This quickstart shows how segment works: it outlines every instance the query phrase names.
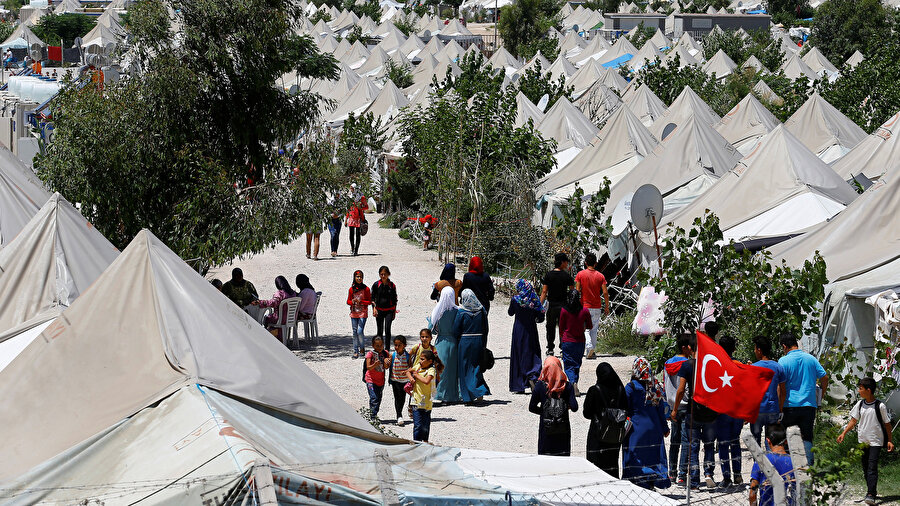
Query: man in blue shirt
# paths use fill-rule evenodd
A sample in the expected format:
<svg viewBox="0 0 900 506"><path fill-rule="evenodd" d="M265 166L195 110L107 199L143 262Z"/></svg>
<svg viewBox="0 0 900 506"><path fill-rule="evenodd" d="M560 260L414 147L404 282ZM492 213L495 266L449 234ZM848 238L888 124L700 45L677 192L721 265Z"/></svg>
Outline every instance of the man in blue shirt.
<svg viewBox="0 0 900 506"><path fill-rule="evenodd" d="M782 425L777 424L767 427L767 443L771 450L766 456L784 480L786 503L791 506L795 503L792 492L794 488L792 485L795 479L791 457L785 452L786 440L786 431ZM759 492L758 506L774 506L774 494L772 485L761 470L758 463L754 463L751 472L750 483L749 502L751 506L757 506L757 488Z"/></svg>
<svg viewBox="0 0 900 506"><path fill-rule="evenodd" d="M809 465L813 465L812 442L815 417L818 406L817 383L823 393L827 390L829 376L815 357L799 349L796 337L789 333L781 334L780 340L786 354L778 361L784 371L787 395L784 405L782 423L786 427L794 425L799 426Z"/></svg>
<svg viewBox="0 0 900 506"><path fill-rule="evenodd" d="M786 397L785 372L778 362L771 360L772 354L771 340L766 336L759 335L753 339L757 361L752 365L767 368L773 371L774 375L767 391L760 405L759 415L756 422L751 424L751 432L758 444L761 444L761 438L762 428L766 428L766 437L769 439L768 426L779 422Z"/></svg>

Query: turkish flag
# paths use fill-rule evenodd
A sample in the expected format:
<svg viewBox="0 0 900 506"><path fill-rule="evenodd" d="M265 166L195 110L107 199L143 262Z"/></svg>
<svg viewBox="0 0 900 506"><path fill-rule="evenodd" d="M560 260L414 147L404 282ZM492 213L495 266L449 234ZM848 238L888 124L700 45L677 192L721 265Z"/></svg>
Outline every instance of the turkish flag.
<svg viewBox="0 0 900 506"><path fill-rule="evenodd" d="M760 405L774 374L771 369L734 362L718 344L702 332L697 331L697 355L693 399L697 402L719 413L750 422L755 422L758 416Z"/></svg>

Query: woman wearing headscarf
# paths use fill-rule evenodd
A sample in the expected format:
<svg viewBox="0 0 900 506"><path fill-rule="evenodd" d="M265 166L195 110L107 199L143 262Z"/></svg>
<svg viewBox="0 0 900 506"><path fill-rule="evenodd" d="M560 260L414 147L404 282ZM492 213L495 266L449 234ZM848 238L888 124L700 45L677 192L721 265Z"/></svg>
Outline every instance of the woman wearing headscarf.
<svg viewBox="0 0 900 506"><path fill-rule="evenodd" d="M468 272L463 276L462 285L462 289L471 289L481 303L484 309L484 334L486 343L489 330L489 325L488 318L491 302L494 298L495 290L492 280L489 275L485 272L482 259L477 256L473 256L470 260Z"/></svg>
<svg viewBox="0 0 900 506"><path fill-rule="evenodd" d="M541 358L537 324L544 321L545 315L543 306L531 283L524 279L518 279L516 286L517 294L512 297L508 310L508 314L515 317L512 332L510 363L509 390L515 393L524 393L526 386L534 387L534 383L540 375L541 369Z"/></svg>
<svg viewBox="0 0 900 506"><path fill-rule="evenodd" d="M529 412L540 415L540 421L538 437L538 454L543 455L569 456L571 452L571 431L568 413L577 411L578 406L573 387L568 381L562 367L562 363L558 357L549 356L545 358L538 382L535 385L529 405ZM560 405L560 400L563 408L560 413L553 414Z"/></svg>
<svg viewBox="0 0 900 506"><path fill-rule="evenodd" d="M453 326L459 309L454 302L455 292L452 287L447 286L442 289L437 305L433 309L429 324L435 337L434 344L438 356L444 365L444 369L435 391L435 400L446 403L457 402L461 400L459 391L458 372L459 338L453 334Z"/></svg>
<svg viewBox="0 0 900 506"><path fill-rule="evenodd" d="M483 307L472 290L467 289L462 291L460 307L453 324L452 333L459 340L458 367L460 396L461 400L468 403L480 400L485 395L490 395L490 391L484 379L480 364L483 351L485 347L483 329L484 313Z"/></svg>
<svg viewBox="0 0 900 506"><path fill-rule="evenodd" d="M601 440L600 427L598 423L606 409L615 409L628 410L628 402L623 383L611 365L605 361L597 366L596 373L597 379L596 384L590 387L586 394L583 407L583 416L591 421L587 438L587 449L586 458L600 469L615 478L619 478L619 454L622 443L606 443Z"/></svg>
<svg viewBox="0 0 900 506"><path fill-rule="evenodd" d="M575 388L576 396L579 395L578 384L585 346L585 331L593 327L589 310L583 307L580 292L573 289L568 292L566 303L561 309L559 320L561 351L566 374L569 380Z"/></svg>
<svg viewBox="0 0 900 506"><path fill-rule="evenodd" d="M438 300L442 289L447 286L451 286L454 290L455 294L454 303L459 304L459 298L462 288L462 281L457 279L456 278L456 266L452 263L446 263L442 271L438 282L433 286L433 290L430 297L433 300Z"/></svg>
<svg viewBox="0 0 900 506"><path fill-rule="evenodd" d="M664 387L653 375L648 360L643 357L637 357L633 364L632 380L625 386L628 407L626 412L633 424L633 429L624 442L622 477L644 488L668 488L671 484L668 475L667 462L663 439L670 433L665 415L666 405Z"/></svg>
<svg viewBox="0 0 900 506"><path fill-rule="evenodd" d="M262 308L273 308L274 310L264 318L264 322L267 329L277 337L280 337L280 331L275 326L285 322L287 315L280 314L280 305L283 300L288 298L297 297L298 295L291 287L284 276L276 276L275 281L276 292L273 295L272 299L255 301L251 304L257 304Z"/></svg>
<svg viewBox="0 0 900 506"><path fill-rule="evenodd" d="M302 300L298 308L299 319L310 319L314 315L316 310L317 296L314 288L311 284L307 275L303 274L297 274L295 281L298 293Z"/></svg>

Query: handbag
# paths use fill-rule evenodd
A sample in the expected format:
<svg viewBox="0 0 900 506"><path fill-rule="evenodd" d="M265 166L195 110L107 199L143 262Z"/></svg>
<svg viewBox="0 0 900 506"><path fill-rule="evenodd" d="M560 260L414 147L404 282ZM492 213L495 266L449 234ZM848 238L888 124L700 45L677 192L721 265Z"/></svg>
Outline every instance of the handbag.
<svg viewBox="0 0 900 506"><path fill-rule="evenodd" d="M414 385L413 381L408 381L404 386L404 390L406 393L411 395L413 391Z"/></svg>
<svg viewBox="0 0 900 506"><path fill-rule="evenodd" d="M495 364L495 359L493 354L491 350L487 348L484 348L481 355L480 364L482 371L488 370L492 368Z"/></svg>
<svg viewBox="0 0 900 506"><path fill-rule="evenodd" d="M361 220L360 227L360 231L359 231L361 236L365 236L367 233L369 229L369 224L367 220L366 220L364 216Z"/></svg>
<svg viewBox="0 0 900 506"><path fill-rule="evenodd" d="M618 444L622 443L630 429L630 420L628 420L625 410L614 408L605 408L599 414L599 416L595 416L594 421L597 426L600 441L609 444Z"/></svg>

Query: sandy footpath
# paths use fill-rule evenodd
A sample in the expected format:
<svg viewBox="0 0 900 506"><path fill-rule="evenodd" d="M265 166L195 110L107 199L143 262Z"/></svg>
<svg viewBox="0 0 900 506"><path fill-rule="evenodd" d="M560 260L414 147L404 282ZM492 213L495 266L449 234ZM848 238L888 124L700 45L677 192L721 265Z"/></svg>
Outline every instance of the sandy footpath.
<svg viewBox="0 0 900 506"><path fill-rule="evenodd" d="M297 355L331 387L337 395L355 409L368 406L367 390L361 380L362 360L352 358L349 310L346 301L353 271L363 269L366 284L371 286L381 265L388 265L399 295L399 312L392 328L393 334L405 334L412 344L418 342L418 331L424 326L434 304L429 295L442 267L434 251L426 252L399 238L395 229L383 229L377 225L378 215L369 214L368 218L371 226L367 236L363 237L359 256L351 257L347 230L342 228L339 256L331 258L328 231L322 234L318 261L305 258L305 237L286 245L281 245L249 258L210 272L209 276L227 281L232 267L242 267L246 279L254 283L262 298L272 297L276 275L285 275L292 284L297 273L307 274L316 290L324 292L318 312L321 341L319 347L304 343ZM435 444L501 451L537 453L538 416L528 412L529 395L519 395L508 392L510 341L513 319L507 315L508 298L499 297L492 305L488 346L495 354L496 366L484 374L492 394L479 406L437 406L432 413L431 442ZM608 360L625 383L629 380L634 357L602 357L584 361L579 385L582 392L595 383L597 363ZM379 415L387 428L402 437L412 439L412 424L408 421L403 428L394 424L393 397L387 386ZM572 415L572 455L583 456L589 423L582 415L580 410ZM375 322L371 315L366 325L367 342L375 332ZM745 450L743 470L745 481L749 480L750 462ZM665 493L683 496L684 488L671 488ZM711 495L734 501L738 499L736 493L727 498L719 491ZM545 344L541 325L542 350Z"/></svg>

